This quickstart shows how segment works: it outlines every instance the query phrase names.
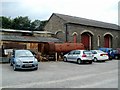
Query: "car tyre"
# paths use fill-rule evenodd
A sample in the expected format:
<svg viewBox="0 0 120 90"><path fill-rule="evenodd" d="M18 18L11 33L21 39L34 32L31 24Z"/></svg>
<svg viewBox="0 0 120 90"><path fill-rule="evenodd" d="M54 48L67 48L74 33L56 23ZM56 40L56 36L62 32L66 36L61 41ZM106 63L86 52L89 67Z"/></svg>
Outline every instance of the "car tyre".
<svg viewBox="0 0 120 90"><path fill-rule="evenodd" d="M98 61L96 57L94 57L94 62L97 62Z"/></svg>
<svg viewBox="0 0 120 90"><path fill-rule="evenodd" d="M115 56L115 59L118 59L118 56Z"/></svg>
<svg viewBox="0 0 120 90"><path fill-rule="evenodd" d="M64 58L64 62L67 62L67 58L65 56Z"/></svg>
<svg viewBox="0 0 120 90"><path fill-rule="evenodd" d="M81 59L78 59L77 62L79 64L83 63L82 62Z"/></svg>

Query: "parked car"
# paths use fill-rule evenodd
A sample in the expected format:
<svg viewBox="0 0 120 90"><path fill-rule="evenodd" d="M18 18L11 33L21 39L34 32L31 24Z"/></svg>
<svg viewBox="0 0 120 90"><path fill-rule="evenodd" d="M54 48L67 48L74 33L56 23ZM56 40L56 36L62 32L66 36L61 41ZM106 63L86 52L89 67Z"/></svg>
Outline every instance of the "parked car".
<svg viewBox="0 0 120 90"><path fill-rule="evenodd" d="M114 57L113 49L111 48L100 48L98 49L104 52L108 53L109 60L112 60Z"/></svg>
<svg viewBox="0 0 120 90"><path fill-rule="evenodd" d="M119 49L114 49L113 51L114 57L112 58L116 59L119 59L120 57L120 53Z"/></svg>
<svg viewBox="0 0 120 90"><path fill-rule="evenodd" d="M93 55L91 51L85 50L74 50L64 55L64 61L73 61L78 63L79 64L83 63L84 62L90 62L88 63L92 64Z"/></svg>
<svg viewBox="0 0 120 90"><path fill-rule="evenodd" d="M13 50L12 56L10 60L10 65L13 66L14 71L18 69L33 69L37 70L38 68L38 61L34 56L29 50Z"/></svg>
<svg viewBox="0 0 120 90"><path fill-rule="evenodd" d="M107 53L100 50L91 50L91 51L93 54L93 60L94 62L101 61L105 61L109 59L108 54Z"/></svg>

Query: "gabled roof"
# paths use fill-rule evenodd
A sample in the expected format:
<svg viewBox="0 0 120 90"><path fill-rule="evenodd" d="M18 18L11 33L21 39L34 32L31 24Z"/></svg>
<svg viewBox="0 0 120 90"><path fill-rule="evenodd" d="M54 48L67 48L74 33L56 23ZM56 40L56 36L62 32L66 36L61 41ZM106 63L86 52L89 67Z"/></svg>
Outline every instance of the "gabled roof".
<svg viewBox="0 0 120 90"><path fill-rule="evenodd" d="M83 18L72 16L66 15L55 13L53 13L53 14L66 21L67 23L78 24L84 25L97 27L110 29L119 30L118 27L118 25L104 22L93 20Z"/></svg>

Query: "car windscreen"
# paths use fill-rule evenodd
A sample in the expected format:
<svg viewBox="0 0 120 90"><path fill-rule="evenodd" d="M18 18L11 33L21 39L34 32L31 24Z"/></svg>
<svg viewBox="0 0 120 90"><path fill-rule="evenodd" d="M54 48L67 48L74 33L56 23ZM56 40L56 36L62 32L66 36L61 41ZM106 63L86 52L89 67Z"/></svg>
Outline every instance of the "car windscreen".
<svg viewBox="0 0 120 90"><path fill-rule="evenodd" d="M16 57L29 57L34 55L29 51L25 50L19 50L21 51L16 51L15 56Z"/></svg>

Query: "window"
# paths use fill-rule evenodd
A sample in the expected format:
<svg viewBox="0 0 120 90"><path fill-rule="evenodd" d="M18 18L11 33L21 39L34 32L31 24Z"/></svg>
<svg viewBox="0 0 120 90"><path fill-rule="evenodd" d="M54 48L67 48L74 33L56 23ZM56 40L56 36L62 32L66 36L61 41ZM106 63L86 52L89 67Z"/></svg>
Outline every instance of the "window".
<svg viewBox="0 0 120 90"><path fill-rule="evenodd" d="M97 41L97 45L99 48L100 44L100 36L98 36Z"/></svg>
<svg viewBox="0 0 120 90"><path fill-rule="evenodd" d="M97 52L96 51L92 51L93 54L97 54Z"/></svg>
<svg viewBox="0 0 120 90"><path fill-rule="evenodd" d="M77 36L78 35L74 34L74 41L72 42L77 43Z"/></svg>
<svg viewBox="0 0 120 90"><path fill-rule="evenodd" d="M75 51L75 54L80 54L80 51Z"/></svg>

